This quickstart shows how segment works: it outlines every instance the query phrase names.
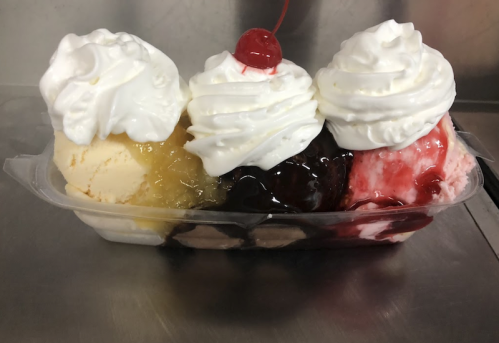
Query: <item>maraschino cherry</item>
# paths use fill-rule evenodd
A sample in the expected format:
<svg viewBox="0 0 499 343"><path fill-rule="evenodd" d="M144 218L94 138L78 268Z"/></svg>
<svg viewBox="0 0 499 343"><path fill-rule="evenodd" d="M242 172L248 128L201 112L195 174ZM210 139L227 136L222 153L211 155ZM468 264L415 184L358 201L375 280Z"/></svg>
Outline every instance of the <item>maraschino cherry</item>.
<svg viewBox="0 0 499 343"><path fill-rule="evenodd" d="M290 0L286 0L280 17L273 31L271 32L265 29L259 28L254 28L247 31L241 36L236 46L234 57L241 62L248 66L261 69L267 69L276 67L282 60L282 53L280 45L278 41L275 37L276 32L280 26L284 18Z"/></svg>

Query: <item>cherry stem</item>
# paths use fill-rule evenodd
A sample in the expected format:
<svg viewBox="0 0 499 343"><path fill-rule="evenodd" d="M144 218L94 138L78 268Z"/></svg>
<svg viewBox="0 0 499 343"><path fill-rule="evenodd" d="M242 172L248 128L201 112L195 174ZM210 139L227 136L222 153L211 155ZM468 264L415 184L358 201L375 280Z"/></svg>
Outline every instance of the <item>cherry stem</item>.
<svg viewBox="0 0 499 343"><path fill-rule="evenodd" d="M285 3L282 10L281 15L275 27L271 33L271 34L267 40L274 36L277 31L279 28L284 18L289 4L289 0L285 0Z"/></svg>

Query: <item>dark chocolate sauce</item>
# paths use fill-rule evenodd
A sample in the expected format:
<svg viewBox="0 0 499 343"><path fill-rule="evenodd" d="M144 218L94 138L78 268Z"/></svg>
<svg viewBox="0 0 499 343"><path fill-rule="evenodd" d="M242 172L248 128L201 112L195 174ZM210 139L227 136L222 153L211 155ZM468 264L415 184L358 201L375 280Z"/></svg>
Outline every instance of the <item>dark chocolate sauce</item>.
<svg viewBox="0 0 499 343"><path fill-rule="evenodd" d="M271 213L329 212L337 210L340 202L346 190L349 173L353 157L351 152L338 147L332 136L324 126L321 132L304 151L284 161L266 172L258 167L239 167L221 177L230 181L233 185L227 194L226 203L214 209L224 211Z"/></svg>

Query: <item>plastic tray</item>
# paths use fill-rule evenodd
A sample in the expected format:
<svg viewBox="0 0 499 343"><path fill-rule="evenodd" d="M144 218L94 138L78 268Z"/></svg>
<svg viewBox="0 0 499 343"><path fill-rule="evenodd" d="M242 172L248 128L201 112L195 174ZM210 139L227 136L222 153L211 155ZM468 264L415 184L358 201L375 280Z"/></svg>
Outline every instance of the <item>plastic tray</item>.
<svg viewBox="0 0 499 343"><path fill-rule="evenodd" d="M293 214L270 214L236 213L196 210L183 210L101 203L67 196L64 189L66 182L52 160L53 154L53 140L40 155L21 155L5 161L4 169L7 173L40 198L56 206L74 211L77 216L106 240L117 242L157 246L158 245L212 249L293 248L330 248L402 242L418 230L428 225L436 214L449 207L459 204L475 195L483 185L483 177L478 163L469 175L469 182L463 193L452 203L384 210Z"/></svg>

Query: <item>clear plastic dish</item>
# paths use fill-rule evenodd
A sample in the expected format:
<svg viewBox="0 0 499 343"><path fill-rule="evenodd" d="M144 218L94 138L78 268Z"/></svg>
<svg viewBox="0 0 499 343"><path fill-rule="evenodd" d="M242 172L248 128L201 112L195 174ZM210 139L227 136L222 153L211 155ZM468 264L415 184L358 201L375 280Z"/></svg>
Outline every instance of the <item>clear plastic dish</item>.
<svg viewBox="0 0 499 343"><path fill-rule="evenodd" d="M413 207L363 211L291 214L270 214L236 213L196 210L183 210L101 203L67 196L64 189L66 182L52 160L53 154L53 140L40 155L21 155L5 161L3 170L40 198L56 206L74 211L77 216L105 239L110 241L135 244L215 249L289 248L287 249L330 248L403 242L416 231L428 225L436 214L449 207L459 204L475 195L483 185L483 176L478 163L469 175L469 182L463 193L452 203Z"/></svg>

